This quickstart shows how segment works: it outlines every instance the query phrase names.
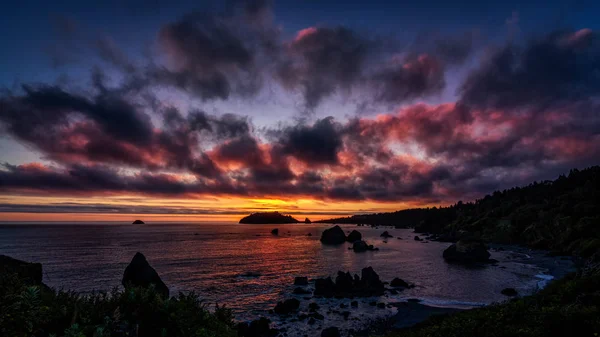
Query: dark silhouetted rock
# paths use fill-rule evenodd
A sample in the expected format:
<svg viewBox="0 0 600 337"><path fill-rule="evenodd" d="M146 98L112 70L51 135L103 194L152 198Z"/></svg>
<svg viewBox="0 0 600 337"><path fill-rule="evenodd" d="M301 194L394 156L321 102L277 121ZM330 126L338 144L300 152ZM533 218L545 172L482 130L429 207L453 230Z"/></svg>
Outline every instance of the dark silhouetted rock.
<svg viewBox="0 0 600 337"><path fill-rule="evenodd" d="M353 250L356 252L364 252L368 250L368 246L366 242L364 241L358 241L353 243Z"/></svg>
<svg viewBox="0 0 600 337"><path fill-rule="evenodd" d="M399 278L395 278L391 281L390 286L393 287L400 287L409 288L410 286L408 283L403 280Z"/></svg>
<svg viewBox="0 0 600 337"><path fill-rule="evenodd" d="M272 233L270 234L277 235L279 234L279 230L276 228L272 230L271 232Z"/></svg>
<svg viewBox="0 0 600 337"><path fill-rule="evenodd" d="M146 224L141 220L136 220L131 224Z"/></svg>
<svg viewBox="0 0 600 337"><path fill-rule="evenodd" d="M382 309L386 308L385 307L385 303L381 303L381 302L377 304L377 308Z"/></svg>
<svg viewBox="0 0 600 337"><path fill-rule="evenodd" d="M293 294L300 295L310 294L311 292L304 289L305 288L298 287L294 289Z"/></svg>
<svg viewBox="0 0 600 337"><path fill-rule="evenodd" d="M390 238L394 236L392 235L390 235L388 231L384 231L380 236L386 238Z"/></svg>
<svg viewBox="0 0 600 337"><path fill-rule="evenodd" d="M489 262L490 253L488 252L487 248L483 243L475 241L465 241L461 240L455 244L453 244L443 252L443 258L450 263L461 263L465 264L476 263L485 263Z"/></svg>
<svg viewBox="0 0 600 337"><path fill-rule="evenodd" d="M256 212L258 213L253 213L241 219L238 223L245 224L278 224L299 223L299 221L291 216L282 214L278 212Z"/></svg>
<svg viewBox="0 0 600 337"><path fill-rule="evenodd" d="M338 328L336 327L328 327L330 328L323 329L321 333L321 337L339 337L341 336Z"/></svg>
<svg viewBox="0 0 600 337"><path fill-rule="evenodd" d="M311 319L310 317L307 323L310 325L314 325L316 322L315 318L311 317Z"/></svg>
<svg viewBox="0 0 600 337"><path fill-rule="evenodd" d="M277 335L277 330L270 328L270 320L264 317L255 320L249 323L241 323L237 325L238 336L243 337L269 337Z"/></svg>
<svg viewBox="0 0 600 337"><path fill-rule="evenodd" d="M344 232L343 231L340 227L336 225L334 227L324 230L321 237L320 241L324 244L341 244L345 242L346 241L346 237Z"/></svg>
<svg viewBox="0 0 600 337"><path fill-rule="evenodd" d="M502 294L506 296L517 296L518 294L518 292L513 288L506 288L502 290L501 293Z"/></svg>
<svg viewBox="0 0 600 337"><path fill-rule="evenodd" d="M355 230L352 230L349 234L346 239L349 242L354 242L362 240L362 235L359 231Z"/></svg>
<svg viewBox="0 0 600 337"><path fill-rule="evenodd" d="M144 255L138 252L135 255L130 263L126 268L123 275L122 283L124 287L134 286L137 287L148 287L153 284L157 292L165 297L169 297L169 290L153 267L150 266Z"/></svg>
<svg viewBox="0 0 600 337"><path fill-rule="evenodd" d="M11 257L4 255L0 255L0 274L15 274L25 283L29 285L38 285L42 284L42 265L39 263L31 263L15 259Z"/></svg>
<svg viewBox="0 0 600 337"><path fill-rule="evenodd" d="M352 301L350 305L355 308L358 307L358 301Z"/></svg>
<svg viewBox="0 0 600 337"><path fill-rule="evenodd" d="M309 285L308 284L308 278L306 277L295 277L294 281L294 285L303 286Z"/></svg>
<svg viewBox="0 0 600 337"><path fill-rule="evenodd" d="M309 310L314 311L318 310L321 307L316 303L313 302L309 304Z"/></svg>
<svg viewBox="0 0 600 337"><path fill-rule="evenodd" d="M304 223L307 224L311 224L312 222L309 218L305 218Z"/></svg>
<svg viewBox="0 0 600 337"><path fill-rule="evenodd" d="M338 272L335 283L333 281L331 277L323 279L317 279L315 283L315 287L314 296L321 296L329 298L334 297L346 298L355 297L361 297L378 296L383 295L385 288L379 277L371 267L362 269L361 276L356 275L352 276L349 272Z"/></svg>
<svg viewBox="0 0 600 337"><path fill-rule="evenodd" d="M414 239L416 241L422 241L422 240L419 236L415 236Z"/></svg>
<svg viewBox="0 0 600 337"><path fill-rule="evenodd" d="M281 315L289 314L296 311L299 307L300 306L300 302L296 299L288 299L282 302L278 302L274 309L274 313Z"/></svg>

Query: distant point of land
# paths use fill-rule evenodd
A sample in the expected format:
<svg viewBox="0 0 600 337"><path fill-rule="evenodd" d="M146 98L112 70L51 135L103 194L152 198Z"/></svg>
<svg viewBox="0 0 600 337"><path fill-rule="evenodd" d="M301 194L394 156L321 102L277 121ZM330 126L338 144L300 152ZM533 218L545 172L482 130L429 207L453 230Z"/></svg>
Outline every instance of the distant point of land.
<svg viewBox="0 0 600 337"><path fill-rule="evenodd" d="M282 224L299 223L298 220L289 215L284 215L276 211L274 212L261 212L253 213L243 218L238 222L241 224Z"/></svg>
<svg viewBox="0 0 600 337"><path fill-rule="evenodd" d="M146 224L141 220L136 220L131 224Z"/></svg>

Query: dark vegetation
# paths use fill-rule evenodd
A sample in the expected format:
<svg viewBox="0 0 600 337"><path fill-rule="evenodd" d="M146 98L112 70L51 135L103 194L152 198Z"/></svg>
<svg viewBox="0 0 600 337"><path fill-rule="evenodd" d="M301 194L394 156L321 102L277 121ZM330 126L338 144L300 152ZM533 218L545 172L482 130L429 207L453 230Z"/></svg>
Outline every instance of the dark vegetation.
<svg viewBox="0 0 600 337"><path fill-rule="evenodd" d="M402 330L389 334L388 337L431 337L435 336L454 337L474 336L483 337L510 337L515 336L528 337L597 336L600 329L600 272L596 271L588 274L573 274L561 280L553 282L547 287L535 295L516 299L503 303L443 316L435 316L411 328Z"/></svg>
<svg viewBox="0 0 600 337"><path fill-rule="evenodd" d="M416 232L436 234L451 241L455 241L466 236L479 238L489 242L527 245L534 248L553 250L557 253L589 257L600 249L600 166L596 166L581 170L575 169L553 181L534 182L528 185L495 192L473 202L459 202L448 207L400 210L396 212L362 215L321 221L331 223L348 223L378 225L393 225L399 227L410 228L414 227Z"/></svg>
<svg viewBox="0 0 600 337"><path fill-rule="evenodd" d="M253 213L241 219L238 223L245 224L282 224L299 223L298 220L289 215L284 215L276 211L274 212L261 212Z"/></svg>
<svg viewBox="0 0 600 337"><path fill-rule="evenodd" d="M153 288L132 288L122 291L116 289L109 293L103 292L87 295L83 295L68 291L55 291L41 285L34 285L26 283L14 273L1 273L0 278L0 336L11 337L52 336L79 337L138 336L225 337L238 335L234 331L231 311L218 306L212 313L195 293L183 294L170 298L165 298Z"/></svg>

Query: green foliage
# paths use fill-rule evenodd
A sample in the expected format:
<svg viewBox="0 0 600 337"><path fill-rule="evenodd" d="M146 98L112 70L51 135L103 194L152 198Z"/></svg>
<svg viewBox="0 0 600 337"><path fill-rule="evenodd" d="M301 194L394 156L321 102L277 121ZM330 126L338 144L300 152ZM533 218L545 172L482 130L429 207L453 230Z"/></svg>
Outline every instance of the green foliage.
<svg viewBox="0 0 600 337"><path fill-rule="evenodd" d="M492 305L484 308L470 310L454 314L434 317L414 327L389 334L388 337L427 337L431 336L458 337L468 336L491 337L499 337L520 336L524 337L583 336L595 336L600 330L600 273L590 276L578 276L572 275L562 280L552 283L545 289L534 295L505 303Z"/></svg>
<svg viewBox="0 0 600 337"><path fill-rule="evenodd" d="M236 335L230 309L217 306L212 313L195 293L183 294L167 299L163 298L152 288L134 288L121 291L115 289L109 293L103 292L86 295L77 294L73 292L55 291L42 286L26 286L13 274L0 274L0 336L7 337L51 336L64 337L108 337L112 336L187 337L224 337Z"/></svg>

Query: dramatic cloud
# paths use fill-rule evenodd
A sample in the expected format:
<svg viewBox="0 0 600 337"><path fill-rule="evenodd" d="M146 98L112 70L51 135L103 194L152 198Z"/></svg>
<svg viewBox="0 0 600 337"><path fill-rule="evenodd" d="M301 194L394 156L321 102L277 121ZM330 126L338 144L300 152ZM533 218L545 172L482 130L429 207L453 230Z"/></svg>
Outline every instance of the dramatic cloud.
<svg viewBox="0 0 600 337"><path fill-rule="evenodd" d="M416 47L385 46L377 36L345 27L308 27L285 39L273 21L270 1L231 1L221 13L193 13L161 26L157 36L158 50L151 60L136 63L109 38L98 39L95 50L108 68L95 67L89 89L74 85L30 85L0 94L0 131L38 154L43 164L4 165L0 170L0 194L91 196L135 194L144 197L202 198L210 196L388 202L445 203L478 197L492 190L552 177L570 168L597 164L600 157L600 48L597 34L589 29L556 32L520 43L514 41L501 47L489 46L484 53L474 53L475 37L471 33L443 40L436 36ZM337 94L354 102L369 101L379 113L356 115L328 101ZM313 112L297 120L285 120L285 107L276 98L292 98L302 96L302 110ZM244 105L269 89L274 102L265 115ZM444 103L432 103L431 98L439 99L447 84L460 82L456 96ZM464 78L448 79L448 69L466 71ZM281 119L264 122L281 108ZM213 100L229 101L235 96L235 105Z"/></svg>

